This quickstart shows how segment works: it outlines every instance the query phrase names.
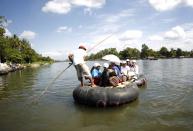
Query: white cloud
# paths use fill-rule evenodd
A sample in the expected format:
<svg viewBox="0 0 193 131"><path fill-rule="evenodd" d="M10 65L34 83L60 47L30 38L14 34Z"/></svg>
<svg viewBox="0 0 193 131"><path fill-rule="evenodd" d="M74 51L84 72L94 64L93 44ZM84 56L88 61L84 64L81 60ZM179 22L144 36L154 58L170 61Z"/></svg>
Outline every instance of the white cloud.
<svg viewBox="0 0 193 131"><path fill-rule="evenodd" d="M173 27L169 32L168 30L165 34L165 38L170 39L176 39L185 38L186 35L184 29L180 26L175 26L177 27Z"/></svg>
<svg viewBox="0 0 193 131"><path fill-rule="evenodd" d="M30 39L34 39L36 35L36 33L31 31L30 31L26 30L28 31L23 31L20 36L20 38Z"/></svg>
<svg viewBox="0 0 193 131"><path fill-rule="evenodd" d="M46 52L40 53L44 56L47 57L48 56L52 58L52 59L59 60L64 60L63 55L64 57L64 53L60 51L48 51L50 52Z"/></svg>
<svg viewBox="0 0 193 131"><path fill-rule="evenodd" d="M168 49L172 48L176 49L177 48L181 48L183 50L192 50L193 48L193 23L187 23L185 24L176 26L176 27L171 28L171 30L164 32L159 33L159 35L155 35L155 36L159 36L163 38L163 40L154 42L150 41L149 42L148 46L151 45L151 47L155 47L152 49L158 49L159 51L160 47L164 46L168 48ZM151 37L150 35L149 39Z"/></svg>
<svg viewBox="0 0 193 131"><path fill-rule="evenodd" d="M90 39L92 39L92 42L89 43L91 44L87 44L89 49L93 48L92 49L89 53L95 53L101 50L108 48L116 48L118 50L123 46L120 46L121 42L118 38L117 35L113 34L115 35L103 34L105 35L100 35L94 36Z"/></svg>
<svg viewBox="0 0 193 131"><path fill-rule="evenodd" d="M149 0L150 5L154 8L159 11L165 11L173 9L178 6L184 4L182 5L189 6L193 7L193 0Z"/></svg>
<svg viewBox="0 0 193 131"><path fill-rule="evenodd" d="M103 18L105 22L110 23L114 23L118 22L124 18L131 17L135 15L135 10L133 9L126 9L128 10L123 10L120 12L115 14L109 15L109 14L101 16L102 20Z"/></svg>
<svg viewBox="0 0 193 131"><path fill-rule="evenodd" d="M89 10L89 14L91 11L89 8L100 8L105 4L106 0L52 0L48 1L42 8L42 11L45 12L50 13L48 12L53 13L62 14L66 14L72 10L70 9L74 6L79 6L88 7L86 8L87 14Z"/></svg>
<svg viewBox="0 0 193 131"><path fill-rule="evenodd" d="M60 14L67 14L71 9L71 4L65 0L51 0L53 1L49 1L44 5L46 6L42 7L42 11L44 12L48 12Z"/></svg>
<svg viewBox="0 0 193 131"><path fill-rule="evenodd" d="M11 36L12 35L10 31L6 28L5 29L5 34L3 35L7 36Z"/></svg>
<svg viewBox="0 0 193 131"><path fill-rule="evenodd" d="M150 5L154 8L159 11L163 11L170 10L174 8L182 2L182 0L149 0Z"/></svg>
<svg viewBox="0 0 193 131"><path fill-rule="evenodd" d="M193 0L184 0L185 4L187 4L189 6L193 7Z"/></svg>
<svg viewBox="0 0 193 131"><path fill-rule="evenodd" d="M58 28L57 31L59 33L68 31L69 32L73 31L72 30L72 28L66 26L62 26Z"/></svg>
<svg viewBox="0 0 193 131"><path fill-rule="evenodd" d="M163 39L163 37L158 35L153 35L149 37L149 40L154 41L162 41Z"/></svg>
<svg viewBox="0 0 193 131"><path fill-rule="evenodd" d="M12 20L7 20L7 22L2 21L1 25L3 26L0 26L0 27L4 28L5 32L5 34L3 35L7 36L11 36L12 35L10 31L8 29L9 24L13 23L12 22Z"/></svg>
<svg viewBox="0 0 193 131"><path fill-rule="evenodd" d="M106 0L72 0L71 3L77 6L84 6L90 8L100 8L101 7L105 4Z"/></svg>
<svg viewBox="0 0 193 131"><path fill-rule="evenodd" d="M125 32L120 36L120 40L124 41L129 40L138 39L142 37L143 33L142 31L138 30L129 30Z"/></svg>

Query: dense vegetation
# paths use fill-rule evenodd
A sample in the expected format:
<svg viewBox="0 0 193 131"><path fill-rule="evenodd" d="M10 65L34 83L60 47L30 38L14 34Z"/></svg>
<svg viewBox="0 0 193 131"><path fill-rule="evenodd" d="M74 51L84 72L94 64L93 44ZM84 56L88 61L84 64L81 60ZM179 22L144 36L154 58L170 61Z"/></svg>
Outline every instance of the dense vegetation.
<svg viewBox="0 0 193 131"><path fill-rule="evenodd" d="M49 57L44 57L39 54L33 49L31 47L29 41L28 41L25 39L21 39L16 35L14 35L10 37L4 35L5 33L5 29L7 22L7 21L5 18L5 17L0 16L0 62L5 62L22 63L26 63L39 62L43 61L50 62L54 61Z"/></svg>
<svg viewBox="0 0 193 131"><path fill-rule="evenodd" d="M176 50L172 48L169 50L165 47L160 47L162 48L158 51L154 51L154 50L149 48L146 44L142 44L142 48L140 52L137 48L129 48L129 47L119 52L115 49L117 48L111 48L100 51L99 52L95 54L91 54L87 59L89 60L93 60L100 59L104 56L108 54L114 54L118 56L120 57L118 58L125 59L129 58L132 59L137 59L142 58L140 59L155 58L172 58L189 57L193 57L193 50L191 51L183 51L182 49L178 48Z"/></svg>

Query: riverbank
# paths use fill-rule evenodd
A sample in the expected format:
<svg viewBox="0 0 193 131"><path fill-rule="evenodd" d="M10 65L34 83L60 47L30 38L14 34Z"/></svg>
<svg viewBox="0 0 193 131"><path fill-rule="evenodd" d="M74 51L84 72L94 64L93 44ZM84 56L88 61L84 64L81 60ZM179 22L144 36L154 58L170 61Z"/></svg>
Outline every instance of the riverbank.
<svg viewBox="0 0 193 131"><path fill-rule="evenodd" d="M45 66L50 64L52 63L44 62L34 62L36 63L21 64L14 64L0 63L0 77L2 75L6 75L11 72L16 72L14 71L22 70L26 68L37 68L41 66Z"/></svg>

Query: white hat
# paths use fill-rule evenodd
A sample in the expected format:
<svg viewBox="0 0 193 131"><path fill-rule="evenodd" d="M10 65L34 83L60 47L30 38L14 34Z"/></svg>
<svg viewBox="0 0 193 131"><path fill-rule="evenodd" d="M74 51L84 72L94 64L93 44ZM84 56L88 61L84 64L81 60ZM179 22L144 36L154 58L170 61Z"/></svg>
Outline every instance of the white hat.
<svg viewBox="0 0 193 131"><path fill-rule="evenodd" d="M128 59L126 59L126 61L131 61Z"/></svg>
<svg viewBox="0 0 193 131"><path fill-rule="evenodd" d="M133 63L136 63L136 60L132 60Z"/></svg>
<svg viewBox="0 0 193 131"><path fill-rule="evenodd" d="M109 64L108 63L104 63L103 66L104 67L108 68L109 66Z"/></svg>
<svg viewBox="0 0 193 131"><path fill-rule="evenodd" d="M126 64L126 61L122 60L121 62L122 64Z"/></svg>
<svg viewBox="0 0 193 131"><path fill-rule="evenodd" d="M94 67L98 67L101 66L99 63L94 63Z"/></svg>

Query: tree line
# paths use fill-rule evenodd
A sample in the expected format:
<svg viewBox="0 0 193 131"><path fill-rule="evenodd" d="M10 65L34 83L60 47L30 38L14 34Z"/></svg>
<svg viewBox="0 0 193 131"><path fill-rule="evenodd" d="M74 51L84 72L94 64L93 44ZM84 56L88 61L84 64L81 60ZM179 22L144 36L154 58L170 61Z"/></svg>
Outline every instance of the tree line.
<svg viewBox="0 0 193 131"><path fill-rule="evenodd" d="M0 62L4 62L21 63L26 63L39 62L43 61L48 62L53 62L53 60L49 57L44 57L36 52L35 50L31 48L31 45L29 41L25 39L20 39L17 35L13 34L15 35L8 37L10 36L5 36L5 29L7 22L6 18L2 16L0 16Z"/></svg>
<svg viewBox="0 0 193 131"><path fill-rule="evenodd" d="M141 51L135 48L132 48L128 47L123 50L119 52L115 49L117 48L110 48L102 50L94 54L95 53L93 53L87 57L87 60L95 60L100 59L104 56L109 54L113 54L117 56L121 59L128 59L126 58L133 59L140 59L157 58L174 58L189 57L193 57L193 50L189 51L183 51L182 49L178 48L177 49L171 48L170 50L165 47L161 47L160 50L156 51L152 49L149 48L146 44L142 44L142 46Z"/></svg>

